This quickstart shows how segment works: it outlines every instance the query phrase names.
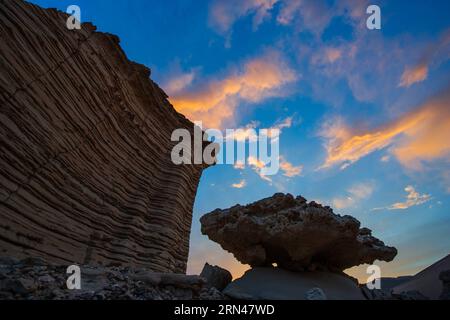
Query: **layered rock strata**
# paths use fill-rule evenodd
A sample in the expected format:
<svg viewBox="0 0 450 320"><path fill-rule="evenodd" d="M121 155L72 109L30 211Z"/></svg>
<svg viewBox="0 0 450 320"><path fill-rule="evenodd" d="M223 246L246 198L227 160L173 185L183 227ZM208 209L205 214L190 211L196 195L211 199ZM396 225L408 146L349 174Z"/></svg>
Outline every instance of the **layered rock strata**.
<svg viewBox="0 0 450 320"><path fill-rule="evenodd" d="M371 235L371 231L366 228L360 228L360 221L350 216L341 216L333 213L332 209L313 202L308 203L302 196L295 198L289 194L276 194L272 197L267 198L245 206L238 205L224 210L217 209L205 215L201 219L202 233L206 235L212 240L220 244L222 248L230 252L241 262L255 267L270 266L275 263L281 268L294 271L317 270L340 272L350 267L366 263L372 264L375 260L392 261L398 251L392 247L385 246L383 242Z"/></svg>
<svg viewBox="0 0 450 320"><path fill-rule="evenodd" d="M55 263L108 264L143 266L157 272L185 272L188 254L193 202L203 165L173 165L170 155L172 147L171 134L174 129L184 128L193 133L193 124L173 109L163 91L150 78L150 69L128 60L115 35L97 32L93 24L83 23L80 30L70 30L65 26L68 15L53 9L45 9L19 0L1 0L0 5L0 230L0 255L21 258L30 256L43 258Z"/></svg>

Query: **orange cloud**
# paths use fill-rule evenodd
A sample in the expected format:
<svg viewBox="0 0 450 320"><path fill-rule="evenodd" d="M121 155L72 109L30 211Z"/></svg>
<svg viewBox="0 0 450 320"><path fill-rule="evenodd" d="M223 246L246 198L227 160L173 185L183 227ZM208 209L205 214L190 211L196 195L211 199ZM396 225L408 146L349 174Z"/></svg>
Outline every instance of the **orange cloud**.
<svg viewBox="0 0 450 320"><path fill-rule="evenodd" d="M419 205L427 202L431 200L431 196L427 194L420 194L415 190L413 186L407 186L404 190L408 193L406 201L402 202L399 202L395 203L387 208L389 210L404 210L410 208L410 207Z"/></svg>
<svg viewBox="0 0 450 320"><path fill-rule="evenodd" d="M427 78L428 74L428 66L423 64L421 64L411 68L406 68L402 75L401 80L399 86L402 87L408 87L415 83L424 81Z"/></svg>
<svg viewBox="0 0 450 320"><path fill-rule="evenodd" d="M326 168L338 165L343 169L367 155L373 152L390 146L390 152L406 167L413 169L420 169L423 162L446 157L450 154L450 92L448 88L445 93L407 114L401 118L381 127L363 132L358 132L338 121L331 125L324 127L321 134L326 140L327 158L321 168Z"/></svg>
<svg viewBox="0 0 450 320"><path fill-rule="evenodd" d="M283 172L283 175L287 177L293 177L301 175L301 174L303 170L303 166L295 166L291 163L286 160L282 157L280 157L280 168Z"/></svg>
<svg viewBox="0 0 450 320"><path fill-rule="evenodd" d="M238 183L232 184L233 189L234 188L241 189L245 187L246 185L246 181L244 180L242 180Z"/></svg>
<svg viewBox="0 0 450 320"><path fill-rule="evenodd" d="M317 53L313 54L311 58L311 63L314 65L320 65L331 64L335 62L341 58L343 53L342 50L343 49L331 47L325 47L325 48L318 50Z"/></svg>
<svg viewBox="0 0 450 320"><path fill-rule="evenodd" d="M450 38L450 30L446 30L440 37L438 41L428 46L419 63L412 67L407 67L404 71L402 75L400 80L399 87L409 87L414 84L426 80L429 72L430 65L434 63L438 64L450 58L449 52Z"/></svg>
<svg viewBox="0 0 450 320"><path fill-rule="evenodd" d="M256 103L270 97L283 96L282 90L285 85L297 79L296 75L294 71L290 69L282 59L280 54L274 51L271 51L262 56L251 60L244 64L241 72L231 72L223 79L209 81L206 85L191 92L183 92L174 95L169 99L176 109L194 121L202 121L205 126L209 128L220 128L225 120L233 119L236 107L242 102Z"/></svg>

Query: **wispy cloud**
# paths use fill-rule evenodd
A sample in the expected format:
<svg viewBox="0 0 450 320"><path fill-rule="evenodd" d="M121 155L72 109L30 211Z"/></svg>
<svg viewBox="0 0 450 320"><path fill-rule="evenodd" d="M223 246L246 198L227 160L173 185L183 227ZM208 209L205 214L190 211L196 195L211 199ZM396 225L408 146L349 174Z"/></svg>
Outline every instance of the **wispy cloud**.
<svg viewBox="0 0 450 320"><path fill-rule="evenodd" d="M307 30L317 35L321 35L324 30L328 25L333 17L333 10L329 7L325 1L308 1L284 0L277 18L278 23L282 25L289 25L294 24L300 29Z"/></svg>
<svg viewBox="0 0 450 320"><path fill-rule="evenodd" d="M209 11L209 23L211 27L219 33L225 35L229 33L234 23L244 16L253 15L253 27L255 31L263 21L270 16L270 12L277 0L229 0L225 1L217 0L211 4Z"/></svg>
<svg viewBox="0 0 450 320"><path fill-rule="evenodd" d="M297 79L297 75L287 64L279 52L272 50L259 57L247 61L238 71L234 70L229 72L228 75L220 79L212 79L205 81L206 85L189 90L174 95L169 99L176 109L194 121L202 120L206 127L211 128L221 128L224 121L234 119L235 111L239 103L256 103L268 98L282 96L286 93L283 90L286 85L293 82Z"/></svg>
<svg viewBox="0 0 450 320"><path fill-rule="evenodd" d="M344 197L337 197L332 200L333 206L337 209L342 209L352 207L358 204L362 200L369 198L372 194L374 190L374 184L371 182L365 182L363 183L359 183L354 185L347 190L347 195Z"/></svg>
<svg viewBox="0 0 450 320"><path fill-rule="evenodd" d="M386 207L379 208L375 208L373 209L374 211L386 209L389 210L404 210L414 206L417 206L425 203L431 200L431 195L427 194L421 194L417 192L413 186L408 186L404 189L407 193L406 200L402 202L398 202Z"/></svg>
<svg viewBox="0 0 450 320"><path fill-rule="evenodd" d="M299 165L300 166L296 166L289 162L283 157L280 157L280 169L283 173L283 175L287 177L292 177L299 176L301 175L303 170L303 166Z"/></svg>
<svg viewBox="0 0 450 320"><path fill-rule="evenodd" d="M401 80L399 86L402 87L408 87L415 83L423 81L427 78L428 74L428 65L424 64L420 64L411 68L406 68L402 75Z"/></svg>
<svg viewBox="0 0 450 320"><path fill-rule="evenodd" d="M329 25L334 17L341 16L345 17L352 25L363 24L366 9L368 4L368 0L340 0L333 4L328 1L320 0L309 1L301 0L281 0L281 8L277 17L277 22L282 25L294 25L300 31L308 31L319 37Z"/></svg>
<svg viewBox="0 0 450 320"><path fill-rule="evenodd" d="M345 124L339 119L331 122L323 127L320 134L326 141L327 158L321 168L327 168L338 165L343 169L373 152L388 147L390 151L403 166L418 170L422 168L423 162L434 160L448 156L450 152L450 145L448 138L450 134L450 91L446 90L442 95L430 100L418 108L400 118L385 125L371 130L358 130Z"/></svg>
<svg viewBox="0 0 450 320"><path fill-rule="evenodd" d="M406 67L401 77L399 85L401 87L409 87L414 84L426 80L428 76L430 65L435 64L439 64L449 59L450 57L450 30L446 30L440 37L437 41L430 44L426 49L420 60L416 65L412 66Z"/></svg>
<svg viewBox="0 0 450 320"><path fill-rule="evenodd" d="M184 73L180 73L175 75L167 82L162 85L162 86L169 96L178 94L179 93L186 89L189 85L191 85L195 77L195 72L191 71L192 72Z"/></svg>
<svg viewBox="0 0 450 320"><path fill-rule="evenodd" d="M256 131L261 124L257 121L253 121L241 128L237 128L225 136L225 140L234 140L239 142L252 141L256 141L257 139ZM277 120L273 125L268 128L263 128L267 130L267 136L270 138L278 138L274 136L274 130L278 130L278 137L281 135L284 129L291 128L293 124L295 115L279 120Z"/></svg>
<svg viewBox="0 0 450 320"><path fill-rule="evenodd" d="M288 161L281 155L279 158L279 165L280 171L283 176L290 178L302 175L303 169L303 165L295 165ZM262 169L266 167L268 164L256 158L257 157L250 156L248 159L248 164L264 181L272 182L272 178L262 173Z"/></svg>
<svg viewBox="0 0 450 320"><path fill-rule="evenodd" d="M244 180L242 180L238 183L236 183L232 184L233 189L234 188L241 189L245 187L246 185L246 181Z"/></svg>

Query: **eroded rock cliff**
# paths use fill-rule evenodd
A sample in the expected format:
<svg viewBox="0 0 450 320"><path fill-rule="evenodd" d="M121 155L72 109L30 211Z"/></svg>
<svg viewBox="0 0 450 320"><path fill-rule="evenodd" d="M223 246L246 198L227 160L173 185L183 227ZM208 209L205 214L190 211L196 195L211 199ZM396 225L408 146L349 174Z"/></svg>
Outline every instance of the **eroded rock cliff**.
<svg viewBox="0 0 450 320"><path fill-rule="evenodd" d="M68 30L66 26L67 15L52 9L45 9L17 0L1 0L0 8L0 256L27 257L41 257L57 263L116 264L145 267L156 272L185 272L188 254L192 207L203 166L176 166L171 161L170 154L173 144L170 140L172 131L177 128L186 128L192 132L193 124L173 109L163 91L149 78L150 70L143 66L129 61L119 45L119 39L113 35L97 32L95 27L88 23L82 24L81 30Z"/></svg>

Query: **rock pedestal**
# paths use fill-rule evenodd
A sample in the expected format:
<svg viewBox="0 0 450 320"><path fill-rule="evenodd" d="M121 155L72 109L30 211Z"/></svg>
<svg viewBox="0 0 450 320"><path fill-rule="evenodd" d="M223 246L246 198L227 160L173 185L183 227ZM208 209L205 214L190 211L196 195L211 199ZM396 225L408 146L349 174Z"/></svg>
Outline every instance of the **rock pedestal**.
<svg viewBox="0 0 450 320"><path fill-rule="evenodd" d="M275 194L274 196L245 206L237 205L228 209L222 210L218 209L205 215L201 218L202 232L212 240L220 244L222 248L230 252L241 262L255 267L270 266L274 263L279 267L294 271L315 271L315 270L340 272L350 267L366 263L371 264L376 260L390 261L397 255L397 250L392 247L385 246L383 242L371 235L371 230L364 228L360 228L360 221L350 216L341 216L333 213L332 209L313 202L307 203L305 199L301 197L294 198L291 194Z"/></svg>
<svg viewBox="0 0 450 320"><path fill-rule="evenodd" d="M238 205L224 210L217 209L201 217L201 232L231 253L242 263L251 265L252 269L246 272L243 277L234 281L222 292L233 299L277 299L310 300L355 300L366 299L356 280L344 274L343 270L356 265L367 263L371 264L376 260L390 261L398 254L395 248L386 246L383 242L371 235L371 230L360 227L359 221L352 217L334 214L332 209L313 202L308 203L301 195L295 198L289 194L276 194L272 197L264 199L245 206Z"/></svg>

